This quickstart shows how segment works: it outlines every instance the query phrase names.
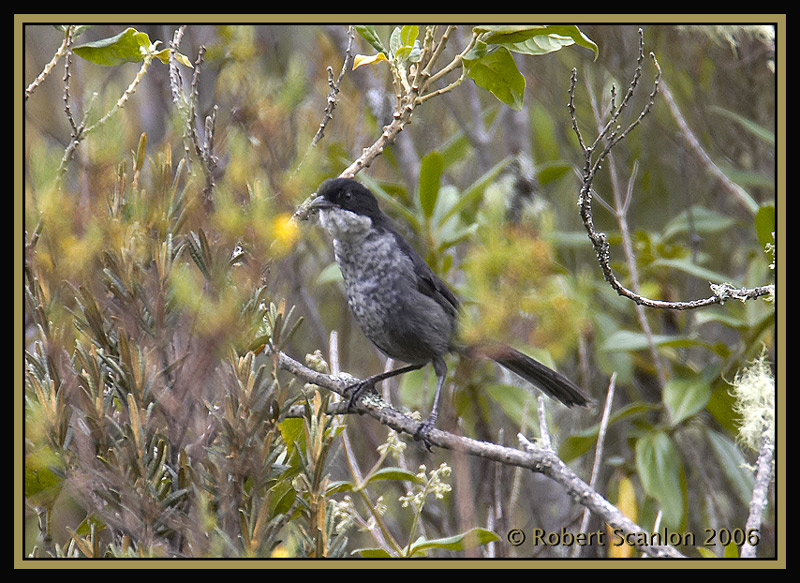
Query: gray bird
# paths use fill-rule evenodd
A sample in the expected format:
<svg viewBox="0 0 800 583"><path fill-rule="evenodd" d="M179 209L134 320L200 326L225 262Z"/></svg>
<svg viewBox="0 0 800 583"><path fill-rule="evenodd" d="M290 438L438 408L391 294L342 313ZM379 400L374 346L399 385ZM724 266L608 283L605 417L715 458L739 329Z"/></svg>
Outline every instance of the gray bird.
<svg viewBox="0 0 800 583"><path fill-rule="evenodd" d="M437 386L431 413L416 435L429 446L427 434L436 425L441 391L448 370L443 356L453 351L469 358L490 358L568 406L586 406L593 401L566 377L513 348L503 344L493 343L465 346L459 343L457 327L459 304L456 296L394 227L390 219L381 211L374 195L369 189L353 179L337 178L323 182L308 210L319 212L319 221L332 237L335 257L342 274L351 311L367 338L386 356L408 364L403 367L369 377L351 388L349 400L352 407L366 389L372 390L377 382L432 364L437 377Z"/></svg>

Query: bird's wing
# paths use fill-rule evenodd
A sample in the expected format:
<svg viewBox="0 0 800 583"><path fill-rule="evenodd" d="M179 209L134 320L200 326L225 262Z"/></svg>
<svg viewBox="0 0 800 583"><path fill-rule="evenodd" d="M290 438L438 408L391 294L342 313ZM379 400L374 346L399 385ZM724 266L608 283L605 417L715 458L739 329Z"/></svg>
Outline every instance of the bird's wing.
<svg viewBox="0 0 800 583"><path fill-rule="evenodd" d="M410 257L413 263L417 277L417 289L422 293L430 297L440 304L444 310L455 318L459 309L459 302L456 296L442 280L434 273L426 262L406 240L398 233L394 231L398 244L405 254Z"/></svg>

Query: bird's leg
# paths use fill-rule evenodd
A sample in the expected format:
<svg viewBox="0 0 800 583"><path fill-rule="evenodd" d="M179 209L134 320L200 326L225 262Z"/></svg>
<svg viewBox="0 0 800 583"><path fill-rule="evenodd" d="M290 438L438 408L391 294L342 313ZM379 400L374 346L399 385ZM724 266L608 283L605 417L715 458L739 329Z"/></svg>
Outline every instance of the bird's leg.
<svg viewBox="0 0 800 583"><path fill-rule="evenodd" d="M355 410L355 406L365 391L374 391L374 387L377 383L392 377L421 368L424 364L418 364L408 365L397 369L374 375L360 381L346 388L348 403L348 409L352 411Z"/></svg>
<svg viewBox="0 0 800 583"><path fill-rule="evenodd" d="M415 433L415 439L420 439L423 443L428 451L432 451L429 435L430 431L436 427L436 423L438 419L438 411L441 394L447 371L447 367L443 359L438 359L433 362L435 372L437 375L437 386L431 411L428 417L420 426Z"/></svg>

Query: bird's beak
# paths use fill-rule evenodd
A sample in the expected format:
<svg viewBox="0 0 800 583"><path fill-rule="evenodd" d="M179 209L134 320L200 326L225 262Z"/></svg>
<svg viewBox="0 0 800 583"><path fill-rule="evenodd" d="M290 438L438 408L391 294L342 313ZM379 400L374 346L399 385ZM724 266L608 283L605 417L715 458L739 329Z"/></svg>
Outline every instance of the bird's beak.
<svg viewBox="0 0 800 583"><path fill-rule="evenodd" d="M315 210L325 208L331 208L335 206L333 203L326 199L322 196L318 196L313 199L307 208L310 210Z"/></svg>
<svg viewBox="0 0 800 583"><path fill-rule="evenodd" d="M310 202L301 206L295 213L294 217L301 220L307 220L310 214L324 208L331 208L335 206L334 204L327 200L322 196L317 196Z"/></svg>

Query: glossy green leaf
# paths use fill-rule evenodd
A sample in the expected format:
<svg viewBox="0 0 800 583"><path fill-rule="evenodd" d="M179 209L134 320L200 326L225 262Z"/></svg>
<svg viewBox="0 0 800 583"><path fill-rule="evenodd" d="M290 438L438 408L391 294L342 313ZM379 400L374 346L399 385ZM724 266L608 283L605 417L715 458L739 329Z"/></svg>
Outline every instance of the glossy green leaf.
<svg viewBox="0 0 800 583"><path fill-rule="evenodd" d="M64 465L62 459L49 448L43 447L25 457L25 496L38 506L50 508L61 491L64 481Z"/></svg>
<svg viewBox="0 0 800 583"><path fill-rule="evenodd" d="M499 47L498 49L481 55L474 59L464 58L468 76L480 87L489 91L502 102L516 110L521 110L523 103L523 98L525 87L525 78L519 71L511 53L503 47Z"/></svg>
<svg viewBox="0 0 800 583"><path fill-rule="evenodd" d="M592 51L596 60L599 53L599 48L596 43L584 35L576 25L483 25L475 28L476 31L488 33L480 39L487 44L500 45L512 51L530 55L540 55L556 51L566 46L577 44Z"/></svg>
<svg viewBox="0 0 800 583"><path fill-rule="evenodd" d="M462 191L458 201L444 212L440 222L444 222L459 213L474 205L476 206L481 199L487 186L491 184L494 180L508 165L513 158L509 156L500 161L472 183L472 184Z"/></svg>
<svg viewBox="0 0 800 583"><path fill-rule="evenodd" d="M415 43L419 32L419 27L415 25L406 25L401 28L395 28L392 33L390 39L390 49L396 61L401 63L407 60L414 61L413 55L415 47ZM416 53L418 57L419 52L417 49Z"/></svg>
<svg viewBox="0 0 800 583"><path fill-rule="evenodd" d="M535 173L539 183L544 186L556 181L569 173L574 168L573 164L562 160L554 160L538 165L535 169ZM583 242L585 243L587 238L585 232L582 235Z"/></svg>
<svg viewBox="0 0 800 583"><path fill-rule="evenodd" d="M91 42L75 47L72 51L82 58L99 65L108 66L116 66L128 62L139 62L143 60L151 44L148 34L136 31L133 27L126 30L112 37Z"/></svg>
<svg viewBox="0 0 800 583"><path fill-rule="evenodd" d="M724 434L705 427L705 434L717 460L718 466L726 476L737 499L743 507L748 505L752 496L755 481L753 472L749 470L748 461L741 450L731 438Z"/></svg>
<svg viewBox="0 0 800 583"><path fill-rule="evenodd" d="M636 442L635 453L636 465L638 473L645 491L648 495L658 501L659 506L663 513L663 521L666 526L676 530L680 527L684 513L683 490L681 482L682 464L677 451L668 435L661 431L654 431L643 436Z"/></svg>
<svg viewBox="0 0 800 583"><path fill-rule="evenodd" d="M331 482L328 486L325 491L325 495L329 496L333 494L344 492L348 492L353 491L354 487L353 483L349 481L342 481L337 481Z"/></svg>

